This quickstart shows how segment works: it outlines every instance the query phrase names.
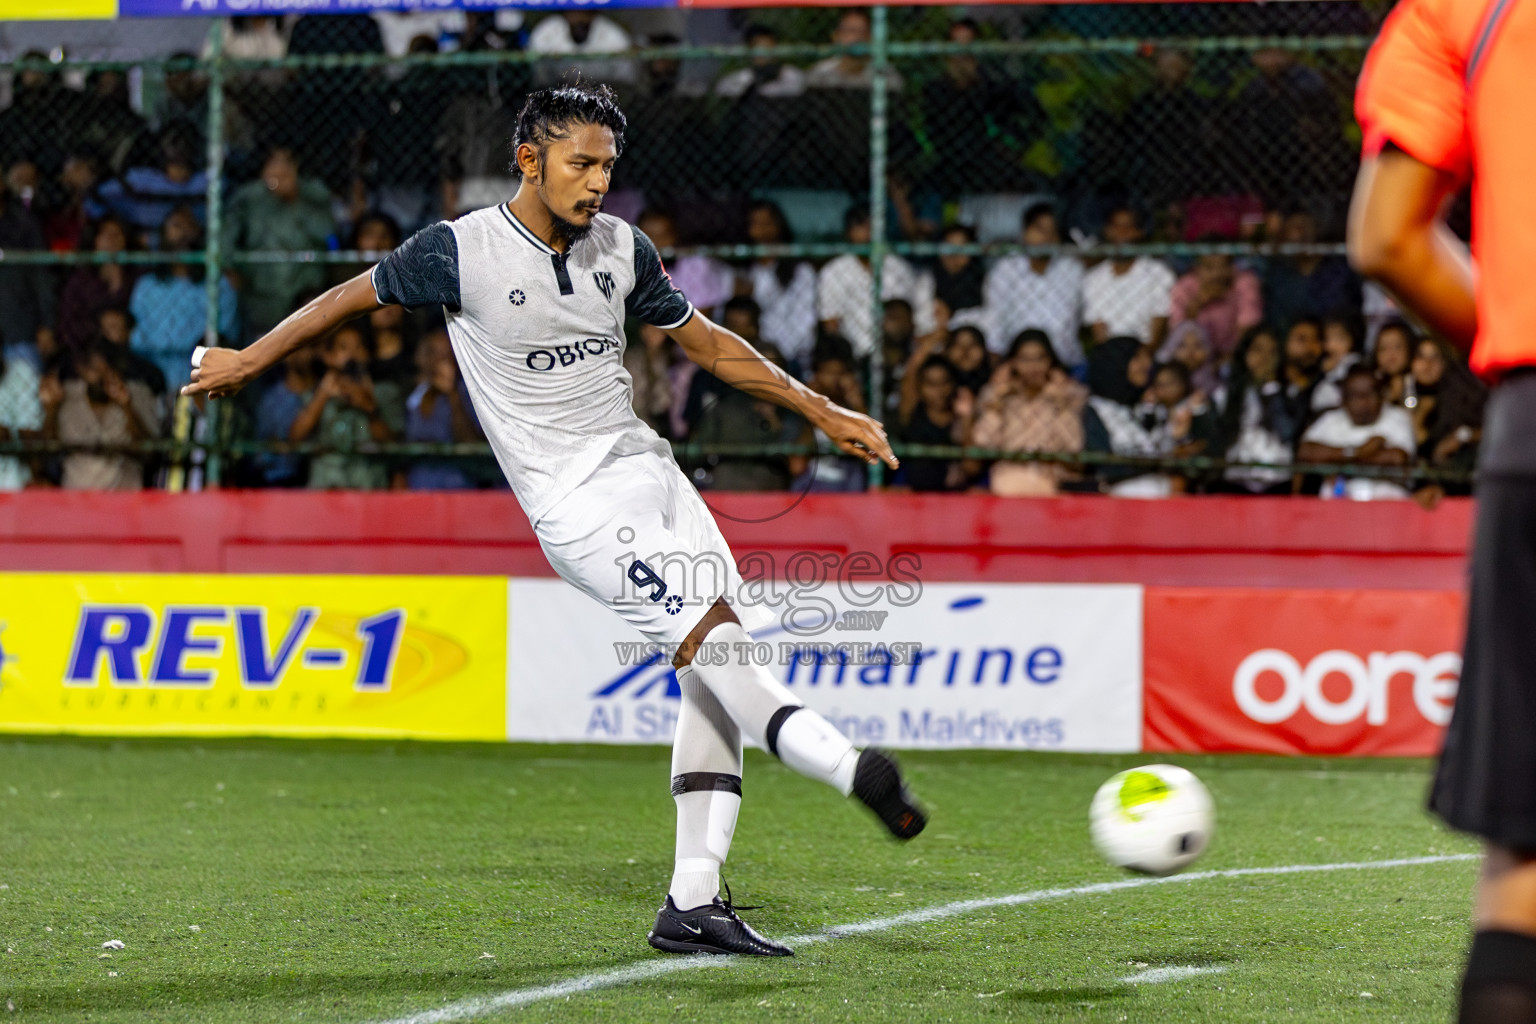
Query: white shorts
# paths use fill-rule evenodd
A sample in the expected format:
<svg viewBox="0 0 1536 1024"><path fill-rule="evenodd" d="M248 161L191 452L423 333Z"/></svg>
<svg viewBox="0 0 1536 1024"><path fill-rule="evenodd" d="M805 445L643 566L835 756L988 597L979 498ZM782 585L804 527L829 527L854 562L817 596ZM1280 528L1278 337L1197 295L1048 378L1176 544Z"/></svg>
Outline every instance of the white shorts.
<svg viewBox="0 0 1536 1024"><path fill-rule="evenodd" d="M620 615L654 644L680 644L718 598L724 596L748 633L773 623L776 617L768 606L738 604L741 582L735 560L706 504L672 458L654 451L607 456L594 472L532 525L544 552L559 576Z"/></svg>

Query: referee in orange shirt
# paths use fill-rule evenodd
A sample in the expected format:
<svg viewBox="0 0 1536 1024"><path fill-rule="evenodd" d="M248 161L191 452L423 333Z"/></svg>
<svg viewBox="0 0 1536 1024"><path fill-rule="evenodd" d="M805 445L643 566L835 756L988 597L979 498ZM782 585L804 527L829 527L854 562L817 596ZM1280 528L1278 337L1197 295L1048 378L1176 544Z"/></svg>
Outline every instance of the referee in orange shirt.
<svg viewBox="0 0 1536 1024"><path fill-rule="evenodd" d="M1462 987L1459 1020L1467 1024L1536 1024L1536 278L1536 0L1401 0L1372 49L1359 83L1356 114L1365 134L1363 161L1350 213L1349 248L1356 269L1376 278L1440 334L1472 350L1472 368L1495 386L1486 417L1477 488L1478 503L1462 683L1431 791L1430 808L1451 826L1483 837L1486 855L1477 891L1472 949ZM1446 200L1466 181L1473 183L1472 257L1442 222Z"/></svg>

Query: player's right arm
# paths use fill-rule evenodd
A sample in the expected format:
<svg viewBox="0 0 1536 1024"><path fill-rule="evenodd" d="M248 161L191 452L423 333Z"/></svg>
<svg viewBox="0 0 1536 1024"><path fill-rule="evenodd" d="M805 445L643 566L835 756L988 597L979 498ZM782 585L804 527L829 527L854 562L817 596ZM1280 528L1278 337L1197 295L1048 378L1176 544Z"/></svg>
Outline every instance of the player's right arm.
<svg viewBox="0 0 1536 1024"><path fill-rule="evenodd" d="M1465 33L1451 22L1467 14L1450 0L1409 0L1395 8L1368 57L1357 95L1357 116L1365 136L1363 158L1349 215L1348 242L1351 263L1364 275L1376 278L1434 329L1462 345L1471 346L1477 325L1473 270L1468 249L1447 229L1442 216L1447 198L1470 176L1472 158L1466 98L1469 71L1462 47L1452 39Z"/></svg>
<svg viewBox="0 0 1536 1024"><path fill-rule="evenodd" d="M320 338L347 321L381 307L396 304L412 309L424 306L439 306L453 313L460 309L457 241L450 225L441 221L417 232L369 271L327 291L292 314L262 338L244 350L217 348L207 350L191 372L191 383L181 391L188 396L207 395L214 398L231 395L296 350Z"/></svg>
<svg viewBox="0 0 1536 1024"><path fill-rule="evenodd" d="M213 348L204 352L200 362L191 370L191 383L182 389L182 394L190 396L205 395L216 398L232 395L290 354L354 318L381 307L369 271L326 291L290 315L260 339L245 349Z"/></svg>

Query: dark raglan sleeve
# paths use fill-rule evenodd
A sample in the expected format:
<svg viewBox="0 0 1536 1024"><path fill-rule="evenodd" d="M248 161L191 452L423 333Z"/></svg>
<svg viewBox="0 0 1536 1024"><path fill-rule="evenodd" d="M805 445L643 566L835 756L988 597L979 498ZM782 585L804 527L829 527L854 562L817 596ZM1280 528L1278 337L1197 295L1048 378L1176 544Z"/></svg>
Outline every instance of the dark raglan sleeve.
<svg viewBox="0 0 1536 1024"><path fill-rule="evenodd" d="M635 281L633 289L626 298L626 314L650 325L666 330L677 328L688 322L694 314L694 308L687 298L673 284L663 266L655 246L645 234L637 228L633 228Z"/></svg>
<svg viewBox="0 0 1536 1024"><path fill-rule="evenodd" d="M439 222L419 231L390 253L374 267L370 277L380 304L398 304L412 310L427 306L442 306L455 313L461 310L458 245L452 229L446 222Z"/></svg>

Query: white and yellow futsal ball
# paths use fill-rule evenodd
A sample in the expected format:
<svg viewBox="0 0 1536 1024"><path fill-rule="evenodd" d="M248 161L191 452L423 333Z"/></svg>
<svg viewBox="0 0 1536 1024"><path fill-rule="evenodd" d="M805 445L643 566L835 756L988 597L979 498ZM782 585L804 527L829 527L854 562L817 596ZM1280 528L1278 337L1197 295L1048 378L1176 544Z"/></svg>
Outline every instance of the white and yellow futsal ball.
<svg viewBox="0 0 1536 1024"><path fill-rule="evenodd" d="M1090 808L1090 826L1093 843L1101 855L1112 864L1133 871L1158 876L1176 873L1196 860L1211 842L1215 823L1213 804L1207 788L1190 772L1174 765L1156 764L1119 772L1103 784L1095 795Z"/></svg>

